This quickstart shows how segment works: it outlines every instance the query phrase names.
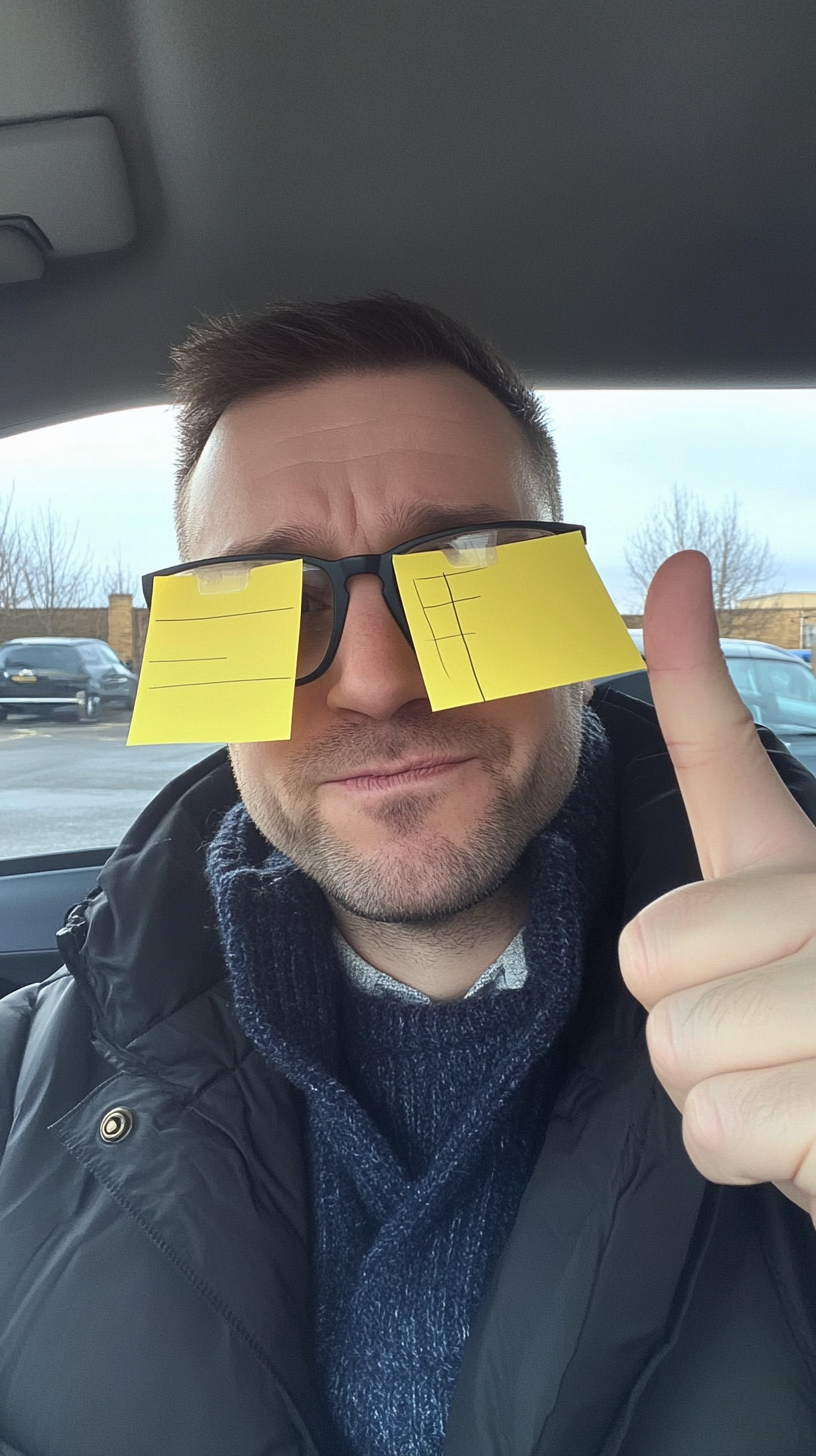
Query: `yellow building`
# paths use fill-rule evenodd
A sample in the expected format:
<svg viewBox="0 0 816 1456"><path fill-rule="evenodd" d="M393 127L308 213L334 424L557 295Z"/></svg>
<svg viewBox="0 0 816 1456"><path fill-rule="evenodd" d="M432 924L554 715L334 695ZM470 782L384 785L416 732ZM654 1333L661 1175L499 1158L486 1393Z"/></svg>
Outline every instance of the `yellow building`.
<svg viewBox="0 0 816 1456"><path fill-rule="evenodd" d="M763 641L786 649L813 648L816 644L816 592L783 592L743 599L732 609L722 611L717 614L721 636ZM642 625L642 616L624 615L626 626L637 627Z"/></svg>
<svg viewBox="0 0 816 1456"><path fill-rule="evenodd" d="M795 610L803 612L807 615L816 615L816 591L812 592L783 592L741 599L737 604L739 608L760 609L780 609Z"/></svg>

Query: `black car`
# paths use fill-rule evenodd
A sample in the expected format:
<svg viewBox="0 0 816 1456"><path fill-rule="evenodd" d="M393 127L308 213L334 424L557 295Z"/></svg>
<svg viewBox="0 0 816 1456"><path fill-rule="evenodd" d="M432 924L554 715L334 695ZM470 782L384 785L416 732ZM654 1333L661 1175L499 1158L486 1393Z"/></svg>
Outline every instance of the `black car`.
<svg viewBox="0 0 816 1456"><path fill-rule="evenodd" d="M812 773L816 774L816 676L797 654L758 640L721 638L720 645L732 680L755 721L771 729ZM617 689L647 702L652 700L646 668L642 671L597 680L611 682ZM643 652L643 634L641 629L631 629L630 634L639 651Z"/></svg>
<svg viewBox="0 0 816 1456"><path fill-rule="evenodd" d="M79 722L90 722L98 719L104 707L133 709L138 677L124 665L106 642L96 638L18 638L0 645L0 719L5 719L10 712L21 712L42 717L51 716L55 710L71 708Z"/></svg>

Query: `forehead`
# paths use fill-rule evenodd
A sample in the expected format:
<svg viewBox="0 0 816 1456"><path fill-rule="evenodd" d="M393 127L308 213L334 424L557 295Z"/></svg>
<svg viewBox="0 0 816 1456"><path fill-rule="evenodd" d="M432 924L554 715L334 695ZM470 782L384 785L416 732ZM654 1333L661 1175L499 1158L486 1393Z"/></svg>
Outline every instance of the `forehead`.
<svg viewBox="0 0 816 1456"><path fill-rule="evenodd" d="M231 406L219 420L190 478L187 512L189 546L194 556L224 554L279 537L291 541L280 549L302 549L327 556L384 550L404 539L435 529L434 511L443 527L460 510L464 524L472 511L479 519L530 514L530 451L519 424L488 390L453 367L435 368L339 375L282 391L266 391Z"/></svg>

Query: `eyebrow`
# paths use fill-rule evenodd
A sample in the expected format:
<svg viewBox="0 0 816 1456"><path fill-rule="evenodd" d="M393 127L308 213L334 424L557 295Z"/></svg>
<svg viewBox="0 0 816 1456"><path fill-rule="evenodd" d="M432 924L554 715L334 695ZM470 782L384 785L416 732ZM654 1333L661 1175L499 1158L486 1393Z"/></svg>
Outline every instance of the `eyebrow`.
<svg viewBox="0 0 816 1456"><path fill-rule="evenodd" d="M449 507L428 503L397 509L392 516L395 545L428 534L451 529L461 529L486 522L518 519L493 503L475 502L467 506ZM328 560L340 558L331 554L326 537L313 527L292 524L281 526L262 536L230 544L224 555L236 556L268 553L300 553L318 556Z"/></svg>

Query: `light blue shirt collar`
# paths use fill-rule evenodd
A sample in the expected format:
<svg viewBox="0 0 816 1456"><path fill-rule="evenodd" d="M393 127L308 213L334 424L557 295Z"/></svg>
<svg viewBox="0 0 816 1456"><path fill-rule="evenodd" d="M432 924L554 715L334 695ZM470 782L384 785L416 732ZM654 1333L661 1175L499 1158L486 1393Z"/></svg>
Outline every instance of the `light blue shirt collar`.
<svg viewBox="0 0 816 1456"><path fill-rule="evenodd" d="M432 1004L432 998L420 991L371 966L355 952L335 926L333 930L334 947L351 984L366 994L418 1004ZM519 931L500 957L489 966L465 994L463 1000L484 994L494 994L500 991L520 989L527 979L528 969L523 943L523 932Z"/></svg>

